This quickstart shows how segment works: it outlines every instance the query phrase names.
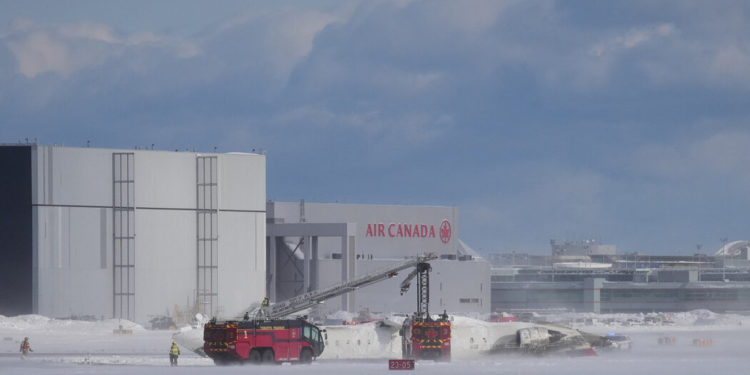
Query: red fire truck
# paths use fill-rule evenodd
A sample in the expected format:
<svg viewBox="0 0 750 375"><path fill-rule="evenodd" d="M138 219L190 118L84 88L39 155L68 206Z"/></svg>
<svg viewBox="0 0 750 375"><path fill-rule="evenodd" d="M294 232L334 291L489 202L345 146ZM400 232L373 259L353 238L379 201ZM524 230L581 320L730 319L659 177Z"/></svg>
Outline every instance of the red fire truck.
<svg viewBox="0 0 750 375"><path fill-rule="evenodd" d="M306 293L276 304L269 304L267 297L260 306L252 306L242 320L229 320L219 323L214 320L204 326L203 350L206 355L213 359L216 364L225 364L235 362L264 363L297 362L310 363L312 359L321 355L324 349L324 332L314 325L302 319L280 319L283 317L315 306L326 300L395 276L399 271L414 267L415 269L407 279L411 279L417 274L416 269L424 269L425 265L429 267L428 261L438 258L433 254L426 254L354 279L319 290ZM402 285L402 295L408 287L406 280Z"/></svg>
<svg viewBox="0 0 750 375"><path fill-rule="evenodd" d="M445 311L435 319L429 312L429 273L432 267L426 262L420 262L413 271L401 285L402 296L408 289L411 281L414 277L418 277L418 297L417 312L405 320L400 331L402 338L402 358L430 359L442 361L450 361L451 351L451 323Z"/></svg>
<svg viewBox="0 0 750 375"><path fill-rule="evenodd" d="M310 363L314 357L320 356L324 349L324 343L321 330L314 325L302 319L280 319L276 320L249 320L217 322L213 321L204 325L204 352L218 364L243 363L260 364L288 362Z"/></svg>

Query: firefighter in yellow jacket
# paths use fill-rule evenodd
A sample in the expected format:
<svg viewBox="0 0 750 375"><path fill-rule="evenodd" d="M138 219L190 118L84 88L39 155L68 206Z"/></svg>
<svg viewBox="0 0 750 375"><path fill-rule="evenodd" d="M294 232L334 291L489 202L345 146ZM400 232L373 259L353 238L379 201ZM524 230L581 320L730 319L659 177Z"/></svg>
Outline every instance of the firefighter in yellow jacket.
<svg viewBox="0 0 750 375"><path fill-rule="evenodd" d="M170 360L170 366L177 366L177 361L178 357L180 354L180 350L176 342L177 341L173 341L169 352Z"/></svg>

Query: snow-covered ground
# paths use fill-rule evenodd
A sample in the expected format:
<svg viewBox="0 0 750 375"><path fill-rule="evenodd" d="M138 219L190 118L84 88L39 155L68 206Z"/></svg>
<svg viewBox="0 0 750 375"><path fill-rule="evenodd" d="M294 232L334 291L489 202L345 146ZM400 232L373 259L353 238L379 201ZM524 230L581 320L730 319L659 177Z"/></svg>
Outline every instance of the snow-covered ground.
<svg viewBox="0 0 750 375"><path fill-rule="evenodd" d="M630 374L636 373L670 375L747 374L750 365L750 317L727 314L716 314L701 310L687 313L662 315L644 314L558 314L538 318L566 322L588 332L600 334L615 332L630 335L634 345L631 351L602 352L597 357L524 356L494 355L442 363L423 361L417 363L415 373L444 374L573 374L577 375ZM237 374L241 373L327 375L334 373L363 375L389 373L386 359L352 361L321 359L308 366L281 365L252 368L245 366L215 367L211 361L186 350L180 355L180 367L170 369L167 354L174 331L147 330L133 322L113 320L92 322L49 319L35 314L16 317L0 317L0 374L161 374L165 373L198 374L216 373ZM29 336L33 351L25 361L21 359L18 349L23 336ZM667 345L658 343L665 337L670 337L674 343ZM127 334L113 334L120 329L132 332Z"/></svg>

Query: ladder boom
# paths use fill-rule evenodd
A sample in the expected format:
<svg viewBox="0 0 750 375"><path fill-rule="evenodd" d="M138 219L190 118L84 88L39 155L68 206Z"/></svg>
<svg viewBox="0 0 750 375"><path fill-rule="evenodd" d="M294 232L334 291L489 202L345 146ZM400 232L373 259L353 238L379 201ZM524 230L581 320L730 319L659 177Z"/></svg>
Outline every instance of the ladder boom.
<svg viewBox="0 0 750 375"><path fill-rule="evenodd" d="M412 279L416 275L420 264L427 264L427 262L438 258L433 254L426 254L382 269L369 274L322 289L306 293L272 305L255 309L251 315L259 315L265 318L271 319L278 318L298 312L324 302L325 300L336 297L355 290L378 282L396 276L399 271L413 267L416 269L409 275ZM402 295L405 291L402 282Z"/></svg>

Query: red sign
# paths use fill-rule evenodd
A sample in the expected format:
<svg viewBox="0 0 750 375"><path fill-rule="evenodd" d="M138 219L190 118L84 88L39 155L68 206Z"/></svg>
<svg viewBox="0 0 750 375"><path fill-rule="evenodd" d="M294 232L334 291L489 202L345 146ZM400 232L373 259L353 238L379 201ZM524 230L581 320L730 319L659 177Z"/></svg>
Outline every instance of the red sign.
<svg viewBox="0 0 750 375"><path fill-rule="evenodd" d="M447 220L443 220L440 227L440 238L443 243L447 243L450 241L452 233L451 223Z"/></svg>
<svg viewBox="0 0 750 375"><path fill-rule="evenodd" d="M389 370L414 370L414 360L412 359L389 359Z"/></svg>
<svg viewBox="0 0 750 375"><path fill-rule="evenodd" d="M391 223L387 224L381 223L369 223L366 228L365 237L398 238L437 238L435 225L430 224L406 223ZM439 237L444 244L450 242L452 234L452 228L449 220L443 220L439 228Z"/></svg>

